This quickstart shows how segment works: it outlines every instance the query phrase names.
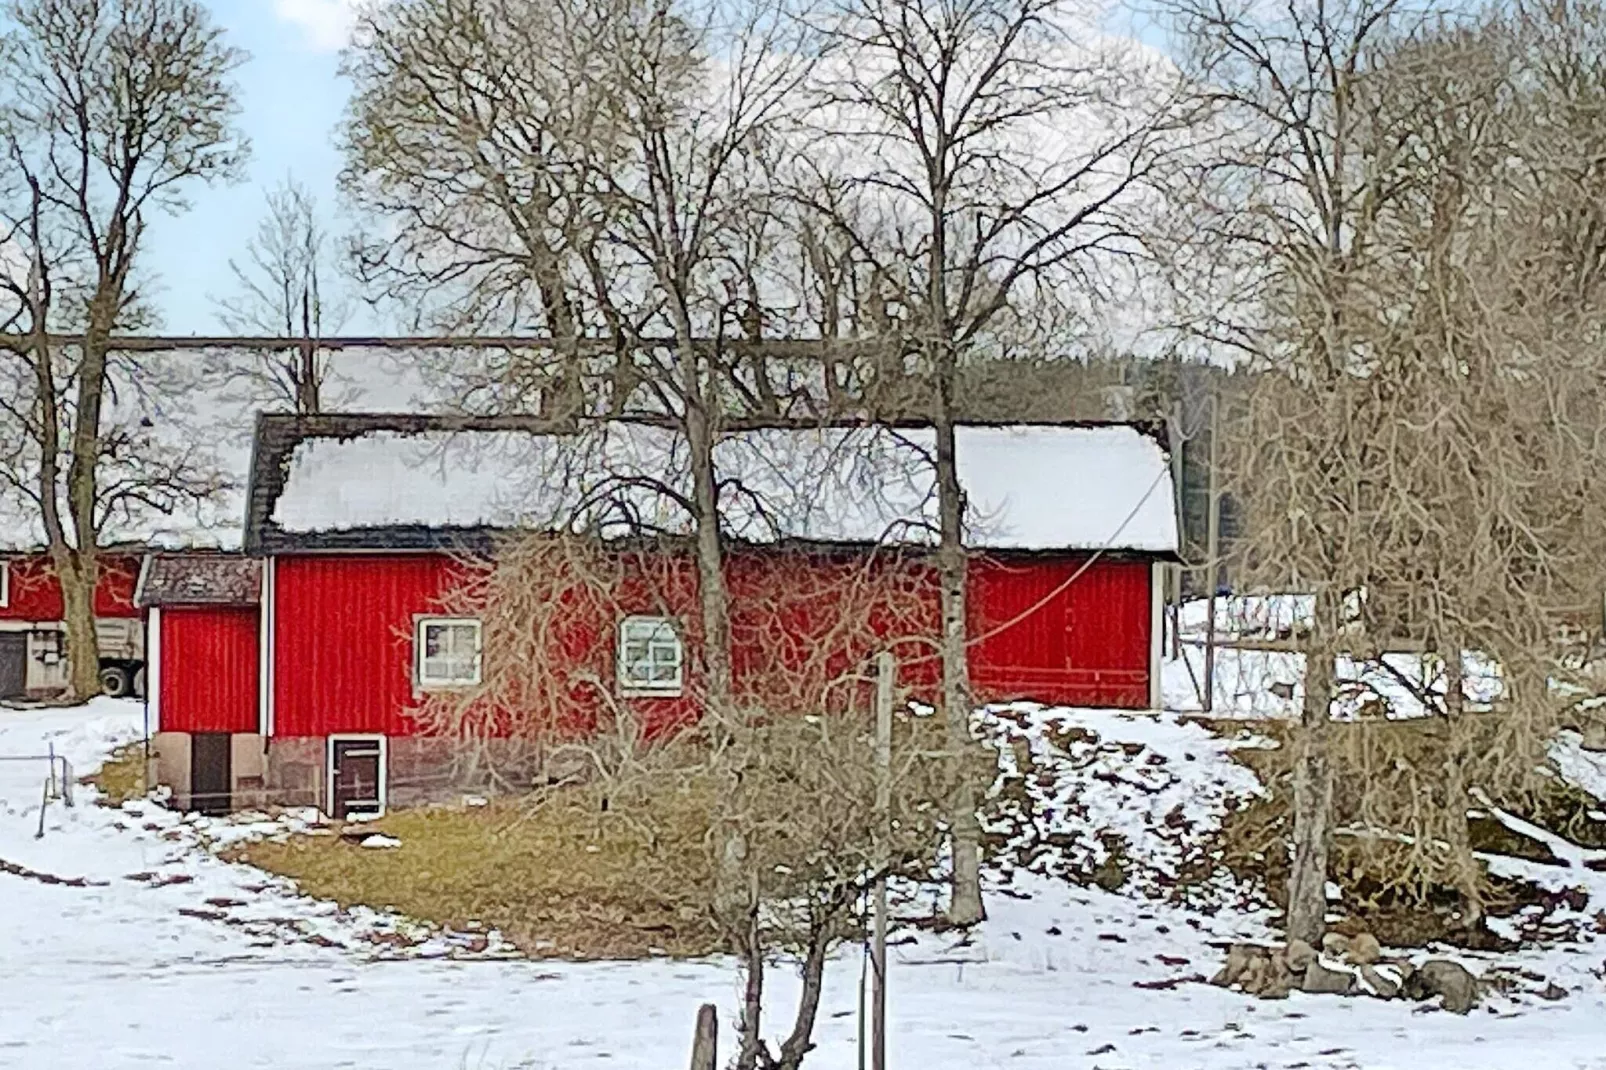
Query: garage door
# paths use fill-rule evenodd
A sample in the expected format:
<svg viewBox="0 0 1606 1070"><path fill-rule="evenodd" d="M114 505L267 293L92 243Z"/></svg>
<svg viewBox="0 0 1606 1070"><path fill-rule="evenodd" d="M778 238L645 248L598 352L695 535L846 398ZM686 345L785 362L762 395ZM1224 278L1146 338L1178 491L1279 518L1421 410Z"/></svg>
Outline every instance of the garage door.
<svg viewBox="0 0 1606 1070"><path fill-rule="evenodd" d="M20 698L26 694L27 634L20 632L0 632L0 699Z"/></svg>

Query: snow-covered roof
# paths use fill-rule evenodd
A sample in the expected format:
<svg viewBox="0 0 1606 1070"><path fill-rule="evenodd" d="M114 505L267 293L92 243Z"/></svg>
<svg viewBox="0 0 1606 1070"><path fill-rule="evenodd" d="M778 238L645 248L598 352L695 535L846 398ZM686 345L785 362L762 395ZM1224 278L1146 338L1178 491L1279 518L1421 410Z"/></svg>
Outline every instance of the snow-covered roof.
<svg viewBox="0 0 1606 1070"><path fill-rule="evenodd" d="M356 435L306 437L289 444L281 486L271 502L262 502L261 527L286 536L406 529L590 530L608 537L690 531L688 453L675 431L646 424L611 421L570 435L482 427L379 429ZM967 543L982 549L1175 552L1179 543L1169 462L1158 442L1132 426L962 426L955 437L959 478L967 497ZM932 543L937 520L932 430L877 428L774 428L728 433L715 447L724 527L730 536L755 543L796 540L830 543Z"/></svg>

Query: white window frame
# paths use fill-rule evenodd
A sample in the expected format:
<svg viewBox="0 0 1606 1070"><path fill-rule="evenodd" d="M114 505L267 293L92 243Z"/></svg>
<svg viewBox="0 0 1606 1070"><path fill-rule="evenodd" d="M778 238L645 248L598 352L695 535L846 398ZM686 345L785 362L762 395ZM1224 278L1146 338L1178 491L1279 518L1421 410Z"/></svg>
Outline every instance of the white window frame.
<svg viewBox="0 0 1606 1070"><path fill-rule="evenodd" d="M685 646L675 619L671 617L651 615L633 615L621 619L616 630L616 677L620 693L627 697L675 697L683 694L685 673ZM626 648L632 628L651 627L655 633L666 627L673 638L675 654L675 675L673 680L657 681L632 681L627 670ZM649 662L653 643L662 641L656 637L649 638Z"/></svg>
<svg viewBox="0 0 1606 1070"><path fill-rule="evenodd" d="M388 810L388 738L382 734L358 733L343 733L327 735L326 740L324 807L323 813L333 816L335 809L335 756L337 743L356 742L371 742L377 744L378 752L377 809L373 817L384 817Z"/></svg>
<svg viewBox="0 0 1606 1070"><path fill-rule="evenodd" d="M419 692L461 690L479 686L483 679L483 627L481 619L470 617L420 616L415 619L414 646L414 685ZM474 633L475 648L472 679L432 679L426 673L427 632L433 628L452 628L471 627Z"/></svg>
<svg viewBox="0 0 1606 1070"><path fill-rule="evenodd" d="M10 590L11 572L9 559L0 558L0 609L9 608L10 604Z"/></svg>

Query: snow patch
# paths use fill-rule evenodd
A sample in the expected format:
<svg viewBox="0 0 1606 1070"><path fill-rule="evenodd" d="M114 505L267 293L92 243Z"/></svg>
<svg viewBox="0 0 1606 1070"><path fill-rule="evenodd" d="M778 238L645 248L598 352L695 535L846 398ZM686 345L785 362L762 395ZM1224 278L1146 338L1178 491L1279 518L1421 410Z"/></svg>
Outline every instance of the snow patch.
<svg viewBox="0 0 1606 1070"><path fill-rule="evenodd" d="M597 529L608 535L690 530L690 519L679 502L689 495L690 466L681 437L664 428L610 421L579 435L544 435L513 431L376 432L350 439L310 438L296 444L272 519L286 532L305 533L395 526L552 530ZM960 427L956 443L958 470L969 504L969 544L994 549L1111 549L1165 553L1177 549L1177 528L1169 463L1158 442L1131 427ZM729 434L715 448L715 463L723 484L723 524L733 537L761 543L786 540L931 543L936 524L932 431L873 427L849 429L767 429Z"/></svg>
<svg viewBox="0 0 1606 1070"><path fill-rule="evenodd" d="M1005 869L1129 889L1152 897L1186 893L1204 898L1229 894L1231 878L1217 870L1207 851L1226 811L1262 791L1252 771L1231 759L1233 749L1261 744L1260 740L1229 741L1173 715L1017 705L985 709L978 717L978 734L998 754L1000 773L992 792L988 832L1003 842L997 856ZM1187 890L1178 885L1185 869L1190 870Z"/></svg>

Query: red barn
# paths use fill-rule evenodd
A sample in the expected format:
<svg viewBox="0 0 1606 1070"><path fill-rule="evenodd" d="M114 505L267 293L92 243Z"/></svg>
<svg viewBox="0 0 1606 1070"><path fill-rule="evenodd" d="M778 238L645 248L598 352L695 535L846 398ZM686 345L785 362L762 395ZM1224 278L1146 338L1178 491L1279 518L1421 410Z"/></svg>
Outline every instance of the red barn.
<svg viewBox="0 0 1606 1070"><path fill-rule="evenodd" d="M625 709L650 733L697 716L700 627L683 443L661 426L613 421L555 435L522 420L408 416L262 417L257 428L243 557L190 558L186 583L148 584L161 778L192 805L316 804L341 817L456 791L480 760L535 777L521 734L485 721L474 756L454 737L432 731L425 710L451 696L472 695L517 656L520 675L562 681L546 694L579 724ZM978 699L1145 708L1158 704L1159 566L1175 557L1176 523L1169 464L1159 441L1132 425L961 427L957 463L967 498L968 600L972 677ZM919 691L936 683L937 590L930 560L935 514L929 429L877 427L732 431L716 447L732 630L733 687L756 700L851 667L881 645L896 648L904 680ZM578 533L610 565L605 597L592 585L540 582L556 623L541 650L500 651L463 592L492 573L501 539L513 533Z"/></svg>
<svg viewBox="0 0 1606 1070"><path fill-rule="evenodd" d="M48 554L41 551L0 553L0 699L48 697L67 686L63 592ZM95 611L101 650L102 679L109 692L121 696L139 690L144 655L143 632L133 597L141 561L138 550L107 550L100 559L100 574L95 595Z"/></svg>

